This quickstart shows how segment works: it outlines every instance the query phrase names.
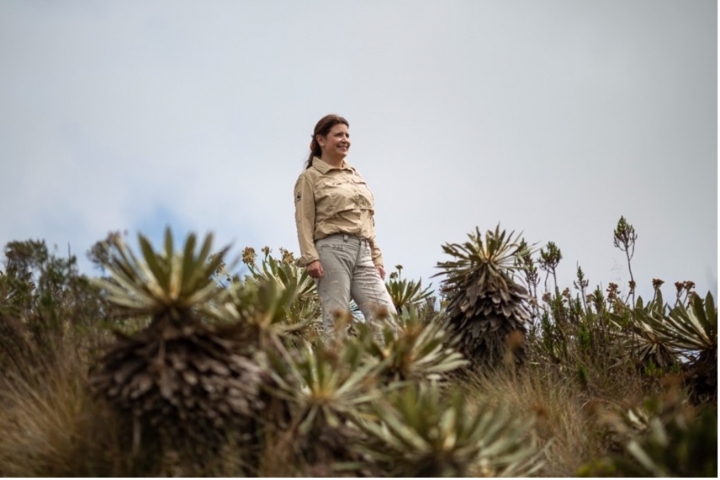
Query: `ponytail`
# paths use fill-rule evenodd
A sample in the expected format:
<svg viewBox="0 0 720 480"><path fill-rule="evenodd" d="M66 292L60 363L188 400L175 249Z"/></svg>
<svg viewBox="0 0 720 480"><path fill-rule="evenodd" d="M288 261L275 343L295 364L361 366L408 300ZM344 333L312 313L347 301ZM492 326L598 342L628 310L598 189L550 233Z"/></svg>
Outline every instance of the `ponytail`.
<svg viewBox="0 0 720 480"><path fill-rule="evenodd" d="M317 141L316 136L317 135L313 135L313 138L310 145L310 150L311 150L306 163L305 169L309 169L312 165L314 157L321 157L322 153L320 146Z"/></svg>

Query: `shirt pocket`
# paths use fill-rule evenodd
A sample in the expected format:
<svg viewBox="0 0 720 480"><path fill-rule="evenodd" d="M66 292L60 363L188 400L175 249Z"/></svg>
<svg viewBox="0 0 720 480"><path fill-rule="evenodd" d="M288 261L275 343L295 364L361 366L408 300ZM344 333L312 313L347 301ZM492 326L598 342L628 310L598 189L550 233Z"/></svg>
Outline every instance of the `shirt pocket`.
<svg viewBox="0 0 720 480"><path fill-rule="evenodd" d="M365 181L360 178L355 177L350 180L350 182L354 191L354 205L361 210L369 210L374 213L374 198Z"/></svg>
<svg viewBox="0 0 720 480"><path fill-rule="evenodd" d="M326 218L342 211L352 210L356 208L354 199L355 195L353 185L346 180L332 179L323 179L316 184L316 207L318 216Z"/></svg>

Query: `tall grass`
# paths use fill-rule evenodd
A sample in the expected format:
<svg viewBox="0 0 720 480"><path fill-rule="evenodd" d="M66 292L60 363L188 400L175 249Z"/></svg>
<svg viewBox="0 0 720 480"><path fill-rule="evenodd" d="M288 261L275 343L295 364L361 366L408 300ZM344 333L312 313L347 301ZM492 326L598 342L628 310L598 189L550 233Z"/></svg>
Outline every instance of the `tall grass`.
<svg viewBox="0 0 720 480"><path fill-rule="evenodd" d="M54 347L59 350L54 362L37 371L33 378L26 375L5 380L0 391L0 432L0 473L5 476L35 477L40 476L62 477L67 476L116 476L130 473L120 443L121 437L117 420L109 409L90 394L87 383L87 364L67 345Z"/></svg>
<svg viewBox="0 0 720 480"><path fill-rule="evenodd" d="M617 396L592 395L587 392L576 377L531 365L519 371L509 368L500 368L489 372L472 374L460 381L472 400L477 403L489 401L498 405L504 405L516 416L534 419L533 433L537 438L540 446L545 447L547 461L540 472L539 476L574 476L584 464L608 454L609 443L604 439L604 432L598 421L598 406L603 405L608 408L627 402L632 398L642 398L641 387L635 382L625 383L625 394Z"/></svg>

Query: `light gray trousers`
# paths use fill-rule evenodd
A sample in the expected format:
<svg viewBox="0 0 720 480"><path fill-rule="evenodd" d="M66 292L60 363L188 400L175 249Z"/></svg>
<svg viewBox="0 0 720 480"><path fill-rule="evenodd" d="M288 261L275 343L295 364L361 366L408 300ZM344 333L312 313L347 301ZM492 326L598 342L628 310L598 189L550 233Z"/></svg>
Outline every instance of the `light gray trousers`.
<svg viewBox="0 0 720 480"><path fill-rule="evenodd" d="M324 277L317 279L318 292L323 314L323 331L326 336L332 337L339 333L335 331L335 314L348 311L351 298L356 302L367 322L378 333L381 321L378 317L384 314L391 326L395 324L388 315L396 311L385 285L372 261L369 242L365 238L344 234L334 234L319 240L315 243L324 272Z"/></svg>

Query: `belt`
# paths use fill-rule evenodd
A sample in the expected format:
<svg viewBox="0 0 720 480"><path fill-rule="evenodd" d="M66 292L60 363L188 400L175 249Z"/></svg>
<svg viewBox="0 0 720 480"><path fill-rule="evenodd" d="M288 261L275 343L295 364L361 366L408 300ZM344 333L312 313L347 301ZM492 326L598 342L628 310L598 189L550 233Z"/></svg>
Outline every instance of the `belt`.
<svg viewBox="0 0 720 480"><path fill-rule="evenodd" d="M334 233L336 234L331 234L323 238L340 237L342 237L344 242L348 242L352 240L356 240L362 243L364 242L369 244L369 240L367 238L355 235L348 234L342 233Z"/></svg>

